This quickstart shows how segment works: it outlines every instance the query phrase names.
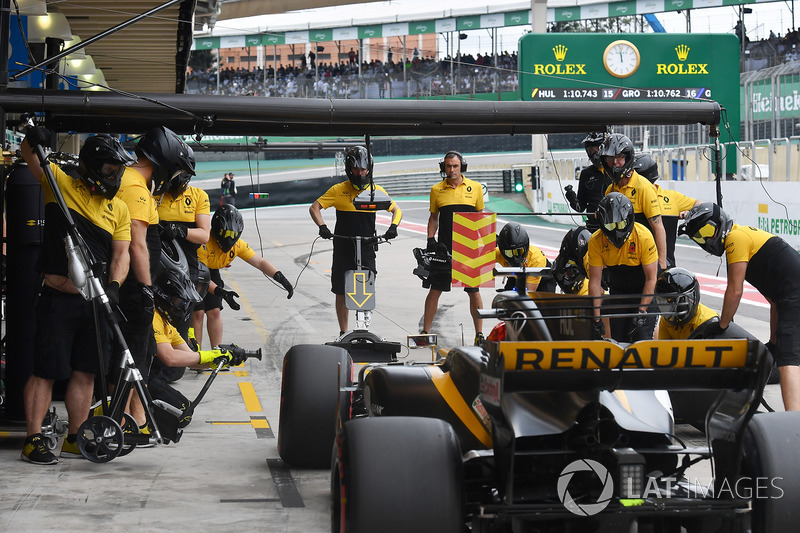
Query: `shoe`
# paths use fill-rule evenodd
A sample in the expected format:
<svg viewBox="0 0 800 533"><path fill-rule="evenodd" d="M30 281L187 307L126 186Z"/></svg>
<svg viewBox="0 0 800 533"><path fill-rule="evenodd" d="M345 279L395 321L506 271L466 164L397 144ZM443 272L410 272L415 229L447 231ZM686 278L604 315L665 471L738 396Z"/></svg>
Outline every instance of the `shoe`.
<svg viewBox="0 0 800 533"><path fill-rule="evenodd" d="M71 436L72 440L70 443L70 436L65 437L63 441L61 450L60 455L61 458L83 458L82 454L81 454L77 444L77 439L75 435Z"/></svg>
<svg viewBox="0 0 800 533"><path fill-rule="evenodd" d="M474 344L476 346L482 346L485 344L485 340L484 336L482 332L477 332L475 337Z"/></svg>
<svg viewBox="0 0 800 533"><path fill-rule="evenodd" d="M423 330L419 333L422 335L428 335L429 333L428 331L424 330Z"/></svg>
<svg viewBox="0 0 800 533"><path fill-rule="evenodd" d="M150 434L149 426L146 424L143 426L139 426L139 433L149 438ZM145 443L137 445L137 448L151 448L155 446L155 444L150 442Z"/></svg>
<svg viewBox="0 0 800 533"><path fill-rule="evenodd" d="M21 454L21 459L34 464L43 465L52 465L58 463L58 458L49 450L41 433L28 436L25 440Z"/></svg>

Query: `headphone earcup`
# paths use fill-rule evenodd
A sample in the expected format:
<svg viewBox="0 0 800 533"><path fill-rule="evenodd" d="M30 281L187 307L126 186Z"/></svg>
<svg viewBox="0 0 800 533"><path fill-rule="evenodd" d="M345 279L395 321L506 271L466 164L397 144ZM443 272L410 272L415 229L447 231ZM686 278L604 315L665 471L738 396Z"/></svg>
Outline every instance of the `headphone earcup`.
<svg viewBox="0 0 800 533"><path fill-rule="evenodd" d="M445 173L445 166L444 159L439 162L440 173Z"/></svg>

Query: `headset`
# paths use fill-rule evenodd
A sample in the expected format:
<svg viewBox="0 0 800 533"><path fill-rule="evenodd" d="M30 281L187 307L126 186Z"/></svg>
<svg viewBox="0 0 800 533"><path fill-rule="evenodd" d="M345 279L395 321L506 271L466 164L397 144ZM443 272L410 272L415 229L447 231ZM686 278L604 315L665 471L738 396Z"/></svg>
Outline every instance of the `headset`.
<svg viewBox="0 0 800 533"><path fill-rule="evenodd" d="M442 176L446 176L445 165L445 161L446 159L454 156L458 158L460 162L460 172L463 173L467 172L467 162L459 152L455 151L448 151L439 163L440 173Z"/></svg>

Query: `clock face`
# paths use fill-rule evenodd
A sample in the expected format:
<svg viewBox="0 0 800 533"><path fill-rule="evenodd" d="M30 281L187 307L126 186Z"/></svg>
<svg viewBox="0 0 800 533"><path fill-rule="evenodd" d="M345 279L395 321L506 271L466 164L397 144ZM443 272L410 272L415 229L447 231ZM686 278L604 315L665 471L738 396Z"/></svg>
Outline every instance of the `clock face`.
<svg viewBox="0 0 800 533"><path fill-rule="evenodd" d="M610 43L603 54L603 62L606 69L611 75L621 79L632 75L638 69L640 62L640 57L638 49L630 41L621 40Z"/></svg>

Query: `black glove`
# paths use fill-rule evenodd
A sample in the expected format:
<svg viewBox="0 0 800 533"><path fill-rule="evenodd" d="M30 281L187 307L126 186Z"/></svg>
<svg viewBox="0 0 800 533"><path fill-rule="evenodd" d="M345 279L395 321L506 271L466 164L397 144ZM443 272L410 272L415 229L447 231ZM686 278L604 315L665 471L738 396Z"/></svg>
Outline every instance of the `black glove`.
<svg viewBox="0 0 800 533"><path fill-rule="evenodd" d="M161 236L162 240L168 240L173 239L186 240L188 233L188 228L180 224L173 222L162 222L160 224Z"/></svg>
<svg viewBox="0 0 800 533"><path fill-rule="evenodd" d="M719 321L715 320L712 322L710 322L705 334L705 338L710 339L718 338L722 336L727 329L727 327L723 329L720 325Z"/></svg>
<svg viewBox="0 0 800 533"><path fill-rule="evenodd" d="M294 289L292 285L287 278L283 275L281 271L278 271L274 274L273 279L281 284L288 292L287 299L291 299L293 295Z"/></svg>
<svg viewBox="0 0 800 533"><path fill-rule="evenodd" d="M629 333L629 338L631 342L652 338L652 331L649 336L646 331L648 323L648 317L640 312L641 315L631 318L631 330Z"/></svg>
<svg viewBox="0 0 800 533"><path fill-rule="evenodd" d="M152 316L155 312L153 291L151 286L143 284L142 283L140 287L141 295L141 304L143 308L145 314Z"/></svg>
<svg viewBox="0 0 800 533"><path fill-rule="evenodd" d="M120 285L118 281L115 280L110 282L106 288L106 294L109 300L109 303L112 309L119 307L119 295Z"/></svg>
<svg viewBox="0 0 800 533"><path fill-rule="evenodd" d="M606 332L604 322L600 319L595 319L592 325L592 329L598 338L600 339L604 338Z"/></svg>
<svg viewBox="0 0 800 533"><path fill-rule="evenodd" d="M240 296L234 291L230 291L226 290L221 287L217 286L214 291L214 295L224 300L232 309L236 311L240 310L240 304L236 302L234 298Z"/></svg>
<svg viewBox="0 0 800 533"><path fill-rule="evenodd" d="M240 365L245 362L247 358L246 354L246 350L234 344L233 344L223 346L233 356L231 361L230 366L236 366Z"/></svg>
<svg viewBox="0 0 800 533"><path fill-rule="evenodd" d="M430 236L427 240L427 245L426 250L429 252L436 252L437 248L437 242L435 238Z"/></svg>
<svg viewBox="0 0 800 533"><path fill-rule="evenodd" d="M579 211L576 192L573 189L572 185L567 185L565 188L565 197L574 211Z"/></svg>
<svg viewBox="0 0 800 533"><path fill-rule="evenodd" d="M384 235L385 239L390 240L396 238L398 235L397 228L397 224L391 224L388 229L385 233Z"/></svg>
<svg viewBox="0 0 800 533"><path fill-rule="evenodd" d="M334 236L333 235L327 226L328 225L322 224L324 225L319 226L319 236L323 238L324 239L330 239Z"/></svg>
<svg viewBox="0 0 800 533"><path fill-rule="evenodd" d="M442 257L448 257L449 253L449 251L447 248L443 243L439 243L436 247L436 254Z"/></svg>
<svg viewBox="0 0 800 533"><path fill-rule="evenodd" d="M31 148L35 148L37 146L41 146L48 149L51 145L52 134L48 129L37 126L32 127L28 127L26 133L25 139Z"/></svg>

